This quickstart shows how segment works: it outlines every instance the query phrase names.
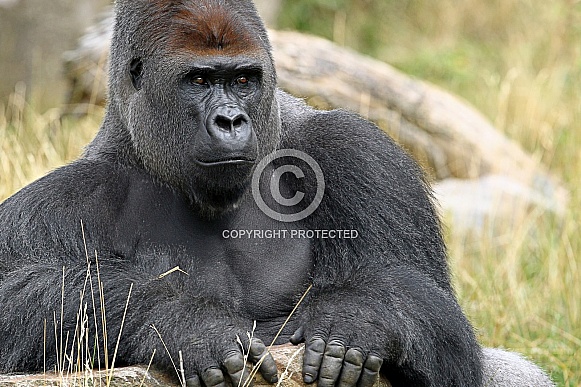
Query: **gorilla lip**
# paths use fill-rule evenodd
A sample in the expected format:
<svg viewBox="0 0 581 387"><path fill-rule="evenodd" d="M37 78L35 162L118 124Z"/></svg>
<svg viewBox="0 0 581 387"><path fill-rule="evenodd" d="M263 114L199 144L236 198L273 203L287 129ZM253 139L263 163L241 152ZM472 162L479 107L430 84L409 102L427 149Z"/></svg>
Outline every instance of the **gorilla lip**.
<svg viewBox="0 0 581 387"><path fill-rule="evenodd" d="M195 160L196 163L201 166L206 167L228 166L232 165L253 164L257 161L254 159L225 159L227 160L205 161L199 160Z"/></svg>

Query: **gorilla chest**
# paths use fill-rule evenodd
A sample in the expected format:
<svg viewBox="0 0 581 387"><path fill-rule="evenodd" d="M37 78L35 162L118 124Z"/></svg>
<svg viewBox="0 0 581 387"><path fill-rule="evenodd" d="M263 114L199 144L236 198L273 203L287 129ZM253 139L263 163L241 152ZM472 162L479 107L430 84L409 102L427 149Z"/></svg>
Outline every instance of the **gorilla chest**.
<svg viewBox="0 0 581 387"><path fill-rule="evenodd" d="M204 231L198 230L186 239L184 235L168 244L168 241L150 240L143 245L143 254L154 260L148 267L157 267L157 272L163 273L178 266L189 274L181 279L183 288L187 291L197 292L201 289L212 297L218 297L227 303L236 305L255 320L262 321L280 320L288 315L308 286L312 263L310 242L305 239L246 237L242 238L222 237L233 230L222 230L216 233L208 229Z"/></svg>
<svg viewBox="0 0 581 387"><path fill-rule="evenodd" d="M160 193L148 186L138 187L132 191L117 226L116 244L123 256L134 257L134 263L149 276L156 278L164 273L173 272L164 278L172 288L181 289L195 297L204 294L213 299L223 299L226 305L232 305L257 321L282 322L292 310L308 286L313 263L311 240L297 237L293 231L296 224L287 224L274 221L262 213L250 198L233 213L217 220L209 220L196 216L180 197L160 189ZM186 273L172 271L178 267Z"/></svg>
<svg viewBox="0 0 581 387"><path fill-rule="evenodd" d="M251 312L257 320L278 317L286 317L308 286L312 263L311 254L311 247L308 240L290 239L282 238L255 238L231 240L223 244L224 262L230 272L231 277L235 283L234 291L238 291L245 310Z"/></svg>
<svg viewBox="0 0 581 387"><path fill-rule="evenodd" d="M136 263L153 276L158 276L178 267L189 275L169 275L167 281L178 281L180 288L195 293L203 292L236 305L256 320L284 319L289 314L308 286L312 267L311 240L298 238L291 227L266 219L262 214L245 215L241 219L211 222L184 215L183 211L162 214L150 213L131 227L135 233Z"/></svg>

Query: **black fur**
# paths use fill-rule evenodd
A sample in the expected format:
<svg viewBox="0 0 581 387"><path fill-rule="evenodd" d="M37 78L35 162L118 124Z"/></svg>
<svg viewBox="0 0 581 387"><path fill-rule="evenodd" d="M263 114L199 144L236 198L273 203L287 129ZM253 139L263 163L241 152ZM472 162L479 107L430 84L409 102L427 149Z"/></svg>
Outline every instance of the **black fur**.
<svg viewBox="0 0 581 387"><path fill-rule="evenodd" d="M173 359L181 350L189 385L222 385L225 379L239 380L243 366L237 334L254 363L267 352L262 342L268 345L310 283L313 287L277 342L307 342L304 376L307 383L318 379L320 385L370 386L380 368L395 386L481 386L480 349L450 285L445 249L431 193L418 166L377 127L353 114L342 111L319 112L276 88L276 76L266 32L250 1L228 0L119 0L111 59L110 103L100 132L80 159L29 185L0 205L0 372L41 371L45 362L51 370L59 363L60 334L54 335L54 325L69 335L69 353L76 332L77 314L87 304L89 353L98 341L104 365L101 305L92 306L91 291L97 296L96 252L104 290L109 358L113 353L131 283L133 287L116 362L120 364L147 363L156 348L155 364L171 373L173 367L158 335L162 336ZM318 210L304 220L288 224L270 219L259 210L251 194L251 176L260 159L277 149L297 149L316 159L325 175L326 191ZM358 239L226 239L223 230L357 230ZM282 191L291 194L299 190L312 200L316 191L311 174L299 180L285 174L281 179ZM273 360L268 355L260 371L268 380L276 380ZM184 46L179 34L199 40L192 47ZM244 337L257 321L253 344ZM64 269L64 313L60 317ZM182 270L159 276L178 266Z"/></svg>

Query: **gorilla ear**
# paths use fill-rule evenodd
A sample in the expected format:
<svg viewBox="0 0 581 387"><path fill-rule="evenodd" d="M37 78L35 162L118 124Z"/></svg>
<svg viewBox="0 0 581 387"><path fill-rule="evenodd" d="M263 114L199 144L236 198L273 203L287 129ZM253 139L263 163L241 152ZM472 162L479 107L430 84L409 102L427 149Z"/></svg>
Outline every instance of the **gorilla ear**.
<svg viewBox="0 0 581 387"><path fill-rule="evenodd" d="M143 63L141 59L142 58L136 58L131 61L130 67L130 71L131 79L133 85L136 90L140 90L142 87L143 64Z"/></svg>

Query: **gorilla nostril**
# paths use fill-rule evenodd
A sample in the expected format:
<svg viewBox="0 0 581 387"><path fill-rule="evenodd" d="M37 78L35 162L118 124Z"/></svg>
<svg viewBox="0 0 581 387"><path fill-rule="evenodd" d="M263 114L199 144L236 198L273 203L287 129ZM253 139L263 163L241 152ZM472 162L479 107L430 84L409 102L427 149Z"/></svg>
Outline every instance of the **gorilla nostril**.
<svg viewBox="0 0 581 387"><path fill-rule="evenodd" d="M232 118L222 115L216 116L215 121L216 126L220 129L224 131L231 132L242 127L247 121L244 115L240 114Z"/></svg>
<svg viewBox="0 0 581 387"><path fill-rule="evenodd" d="M221 130L228 131L228 132L232 130L232 120L227 117L219 115L215 119L215 123Z"/></svg>
<svg viewBox="0 0 581 387"><path fill-rule="evenodd" d="M245 123L246 123L246 120L243 115L239 115L233 120L232 125L234 129L239 128Z"/></svg>

